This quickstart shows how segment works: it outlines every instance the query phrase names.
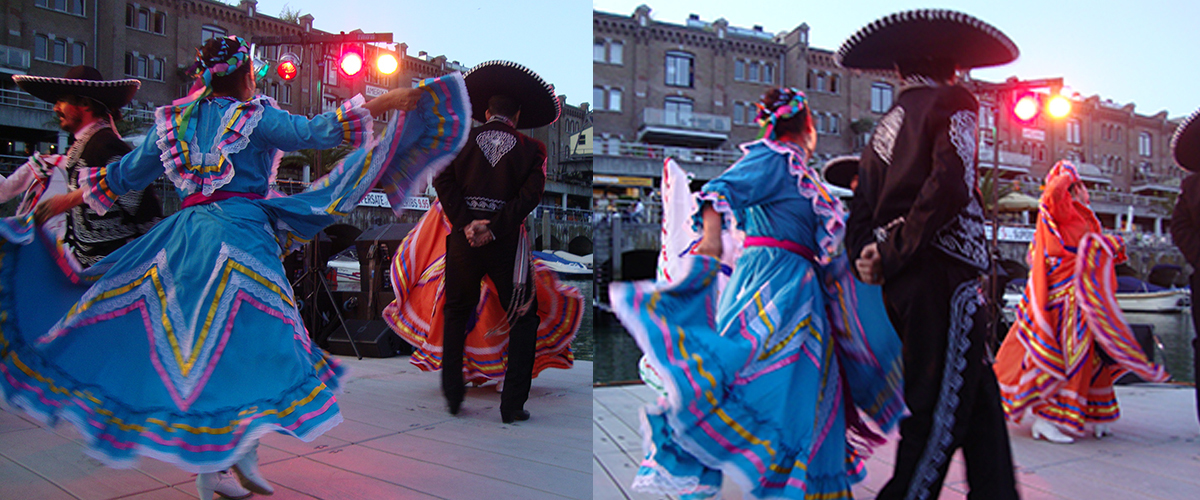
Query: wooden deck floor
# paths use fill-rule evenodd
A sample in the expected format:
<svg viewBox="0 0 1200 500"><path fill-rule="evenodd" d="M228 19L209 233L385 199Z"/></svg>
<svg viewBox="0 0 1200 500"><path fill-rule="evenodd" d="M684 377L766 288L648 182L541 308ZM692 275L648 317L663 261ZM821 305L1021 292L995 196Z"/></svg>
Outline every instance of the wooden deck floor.
<svg viewBox="0 0 1200 500"><path fill-rule="evenodd" d="M1200 426L1197 421L1194 390L1189 386L1118 386L1117 392L1124 417L1113 426L1115 435L1102 439L1084 438L1071 445L1058 445L1031 439L1028 423L1009 427L1020 492L1024 500L1200 499ZM630 491L629 487L643 455L638 420L639 408L654 398L652 391L642 385L596 388L593 394L593 454L592 475L595 500L670 498ZM867 463L868 478L854 487L855 499L872 499L890 476L894 459L896 435L891 435L888 444L879 448ZM961 453L954 458L940 498L946 500L965 499L967 490ZM742 495L737 486L725 481L722 498L741 499Z"/></svg>

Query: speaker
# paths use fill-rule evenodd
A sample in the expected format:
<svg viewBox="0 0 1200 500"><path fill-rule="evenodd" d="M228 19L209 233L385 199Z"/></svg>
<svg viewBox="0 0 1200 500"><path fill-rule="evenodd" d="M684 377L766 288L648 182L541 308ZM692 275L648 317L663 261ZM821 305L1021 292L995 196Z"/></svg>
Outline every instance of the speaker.
<svg viewBox="0 0 1200 500"><path fill-rule="evenodd" d="M1154 326L1151 324L1130 324L1132 332L1141 350L1149 362L1154 362L1155 358L1155 351ZM1121 386L1145 381L1133 373L1126 373L1113 383ZM1098 349L1102 361L1106 364L1115 364L1115 362L1098 344L1094 344L1094 348Z"/></svg>
<svg viewBox="0 0 1200 500"><path fill-rule="evenodd" d="M354 356L355 352L346 333L348 328L361 355L365 357L383 358L395 356L407 343L391 330L387 323L382 320L364 320L348 319L345 326L340 326L327 338L328 352L339 355Z"/></svg>

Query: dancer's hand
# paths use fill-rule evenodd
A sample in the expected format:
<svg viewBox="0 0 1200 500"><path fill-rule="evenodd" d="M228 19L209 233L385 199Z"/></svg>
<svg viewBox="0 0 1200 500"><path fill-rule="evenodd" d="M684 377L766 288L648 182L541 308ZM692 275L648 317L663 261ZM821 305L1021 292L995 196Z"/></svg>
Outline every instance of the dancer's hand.
<svg viewBox="0 0 1200 500"><path fill-rule="evenodd" d="M860 279L865 283L873 285L883 285L882 266L882 260L876 243L872 243L864 247L860 256L855 262L855 266L858 272Z"/></svg>
<svg viewBox="0 0 1200 500"><path fill-rule="evenodd" d="M364 106L373 116L379 116L386 112L393 110L399 110L408 111L414 109L420 98L423 90L414 88L399 88L388 92L367 102Z"/></svg>
<svg viewBox="0 0 1200 500"><path fill-rule="evenodd" d="M34 212L34 218L36 223L40 225L45 223L48 220L82 203L82 190L77 190L70 193L57 195L51 197L38 204Z"/></svg>
<svg viewBox="0 0 1200 500"><path fill-rule="evenodd" d="M706 235L697 244L693 251L694 254L704 255L719 259L720 259L723 251L722 243L719 236L715 238L711 238Z"/></svg>
<svg viewBox="0 0 1200 500"><path fill-rule="evenodd" d="M487 226L491 221L484 219L475 220L468 224L464 231L469 243L473 247L479 247L491 242L495 239L493 234Z"/></svg>

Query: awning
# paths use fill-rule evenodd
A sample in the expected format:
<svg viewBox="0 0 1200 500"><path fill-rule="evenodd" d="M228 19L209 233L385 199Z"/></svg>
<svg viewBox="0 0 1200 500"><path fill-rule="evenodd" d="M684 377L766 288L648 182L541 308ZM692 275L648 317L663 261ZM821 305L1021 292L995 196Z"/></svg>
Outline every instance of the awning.
<svg viewBox="0 0 1200 500"><path fill-rule="evenodd" d="M654 187L654 179L650 178L622 176L593 175L593 184L599 184L623 186Z"/></svg>

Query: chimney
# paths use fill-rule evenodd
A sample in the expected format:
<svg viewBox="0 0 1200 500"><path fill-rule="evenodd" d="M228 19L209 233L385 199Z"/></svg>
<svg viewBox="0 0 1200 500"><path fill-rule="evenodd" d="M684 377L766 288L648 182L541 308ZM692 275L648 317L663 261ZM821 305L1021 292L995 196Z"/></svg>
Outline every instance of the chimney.
<svg viewBox="0 0 1200 500"><path fill-rule="evenodd" d="M398 59L403 60L407 53L408 44L404 43L400 43L398 46Z"/></svg>
<svg viewBox="0 0 1200 500"><path fill-rule="evenodd" d="M246 12L248 17L254 17L256 12L257 0L241 0L240 7Z"/></svg>

